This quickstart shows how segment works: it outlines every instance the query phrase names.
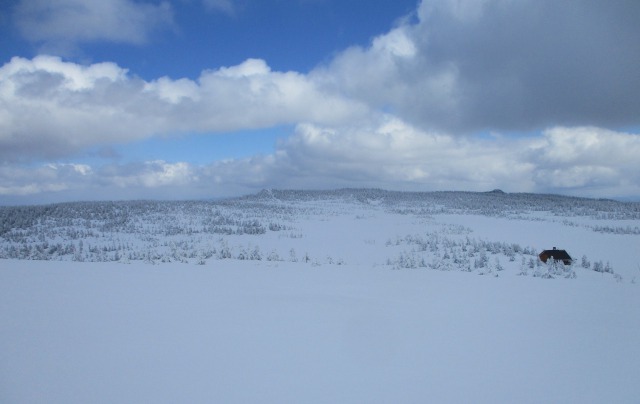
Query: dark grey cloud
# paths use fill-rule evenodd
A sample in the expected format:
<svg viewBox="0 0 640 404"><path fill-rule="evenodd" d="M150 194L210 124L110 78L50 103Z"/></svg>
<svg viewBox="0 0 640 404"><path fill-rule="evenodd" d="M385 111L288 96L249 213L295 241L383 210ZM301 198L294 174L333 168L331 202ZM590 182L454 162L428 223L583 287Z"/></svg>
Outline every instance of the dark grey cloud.
<svg viewBox="0 0 640 404"><path fill-rule="evenodd" d="M640 105L640 2L635 0L591 1L524 0L520 1L494 0L424 0L419 7L416 21L406 23L388 34L378 37L368 49L351 48L335 59L330 66L317 72L329 82L358 98L391 109L402 117L424 128L460 132L483 130L538 130L557 125L592 125L616 128L639 124ZM398 50L396 36L414 47ZM358 68L363 74L354 75Z"/></svg>
<svg viewBox="0 0 640 404"><path fill-rule="evenodd" d="M640 1L535 1L489 3L483 10L481 16L464 21L457 20L449 13L437 13L427 18L420 30L421 37L427 37L425 52L437 60L455 64L459 70L461 107L466 112L459 122L451 122L460 126L518 129L527 129L558 124L614 126L637 123L640 106L640 45Z"/></svg>

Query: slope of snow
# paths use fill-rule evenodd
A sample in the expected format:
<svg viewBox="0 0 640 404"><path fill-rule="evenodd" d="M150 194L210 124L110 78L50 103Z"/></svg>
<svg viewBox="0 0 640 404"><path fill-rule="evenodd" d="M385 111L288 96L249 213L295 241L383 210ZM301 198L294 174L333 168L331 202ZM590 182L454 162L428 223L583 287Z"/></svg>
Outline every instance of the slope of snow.
<svg viewBox="0 0 640 404"><path fill-rule="evenodd" d="M9 403L218 402L461 402L547 402L570 403L603 402L633 403L640 395L640 293L635 284L604 282L594 273L571 280L550 280L521 277L493 278L454 272L419 270L395 271L380 267L356 266L305 266L299 263L244 262L225 260L202 266L56 262L4 261L0 274L0 320L2 335L0 346L0 401Z"/></svg>

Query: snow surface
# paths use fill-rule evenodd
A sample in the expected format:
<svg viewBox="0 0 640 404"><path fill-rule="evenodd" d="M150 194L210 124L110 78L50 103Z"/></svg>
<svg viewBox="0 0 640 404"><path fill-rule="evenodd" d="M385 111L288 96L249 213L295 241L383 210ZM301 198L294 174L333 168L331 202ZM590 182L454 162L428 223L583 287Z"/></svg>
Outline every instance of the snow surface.
<svg viewBox="0 0 640 404"><path fill-rule="evenodd" d="M451 403L637 403L640 396L640 302L639 233L631 231L640 221L626 214L597 216L538 211L516 211L504 215L417 208L413 205L362 200L273 200L260 221L280 223L282 228L259 235L172 231L161 237L151 213L140 219L144 229L133 234L120 230L98 231L94 223L84 222L96 233L85 237L84 255L45 250L47 260L0 259L0 403L213 403L392 403L446 402ZM5 234L2 245L6 255L28 242L35 248L41 241L79 244L75 235L41 217L33 239L28 226ZM537 263L532 269L528 264L539 250L556 246L567 249L579 262L581 255L612 264L613 273L596 272L577 264L557 272ZM88 252L88 239L93 247L124 243L121 254ZM197 228L199 217L186 211L166 223L180 221ZM229 214L247 214L247 206L220 207ZM259 246L261 260L237 258ZM274 216L273 206L295 209ZM227 247L232 257L222 258ZM274 251L279 259L266 259ZM88 262L95 258L111 262Z"/></svg>
<svg viewBox="0 0 640 404"><path fill-rule="evenodd" d="M475 276L463 273L420 270L397 271L363 266L330 266L301 268L301 264L227 261L205 266L191 266L97 263L8 261L0 272L0 319L2 327L0 378L0 401L8 403L261 402L347 402L351 403L428 402L603 402L632 403L640 396L640 309L640 295L636 285L602 281L596 277L554 281L521 277L499 278Z"/></svg>

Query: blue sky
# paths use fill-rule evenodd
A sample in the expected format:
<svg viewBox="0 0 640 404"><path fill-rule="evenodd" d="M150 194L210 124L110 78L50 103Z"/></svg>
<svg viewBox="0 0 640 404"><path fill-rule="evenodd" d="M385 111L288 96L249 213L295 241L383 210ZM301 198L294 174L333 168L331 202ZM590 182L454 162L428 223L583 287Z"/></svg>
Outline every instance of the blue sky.
<svg viewBox="0 0 640 404"><path fill-rule="evenodd" d="M398 19L405 18L415 12L416 0L353 0L349 1L327 0L249 0L209 1L205 0L141 1L106 0L106 2L157 6L167 4L171 8L166 23L150 24L143 44L117 39L102 38L93 40L84 39L81 33L75 34L65 45L62 40L49 42L38 36L37 40L29 40L16 20L21 4L43 4L33 19L46 19L57 5L91 4L92 0L48 2L36 0L11 0L3 7L2 22L3 45L0 54L5 62L14 56L32 57L42 53L60 54L72 60L82 63L114 61L148 81L163 76L197 78L202 70L237 65L249 58L265 59L273 70L307 72L321 63L329 61L334 54L354 45L366 46L373 37L390 29Z"/></svg>
<svg viewBox="0 0 640 404"><path fill-rule="evenodd" d="M640 199L640 51L639 2L619 0L615 2L530 0L425 0L421 1L333 0L9 0L0 5L0 204L33 203L94 199L158 198L162 199L213 198L243 194L266 188L325 188L370 186L404 190L486 190L497 188L512 192L547 192L594 197Z"/></svg>

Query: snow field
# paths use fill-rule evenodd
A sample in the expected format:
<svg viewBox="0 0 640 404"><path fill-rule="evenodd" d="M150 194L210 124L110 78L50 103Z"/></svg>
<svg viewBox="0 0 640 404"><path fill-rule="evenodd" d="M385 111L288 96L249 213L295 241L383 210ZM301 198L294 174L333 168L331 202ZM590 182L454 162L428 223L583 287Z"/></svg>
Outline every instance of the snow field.
<svg viewBox="0 0 640 404"><path fill-rule="evenodd" d="M635 284L604 282L597 276L550 280L521 277L486 277L457 272L389 269L354 265L317 267L300 264L222 260L202 266L20 261L4 261L0 274L0 321L3 339L0 345L0 401L13 403L230 402L461 402L634 402L639 395L640 335L640 295Z"/></svg>
<svg viewBox="0 0 640 404"><path fill-rule="evenodd" d="M344 190L327 192L271 191L236 200L217 202L166 202L86 203L0 209L0 349L0 403L212 403L414 403L435 402L458 403L636 403L640 393L640 257L638 205L543 195L459 193L407 194L373 190ZM555 246L568 251L577 263L565 269L540 264L536 253ZM593 271L608 262L613 272ZM581 257L588 257L589 268L581 267Z"/></svg>

